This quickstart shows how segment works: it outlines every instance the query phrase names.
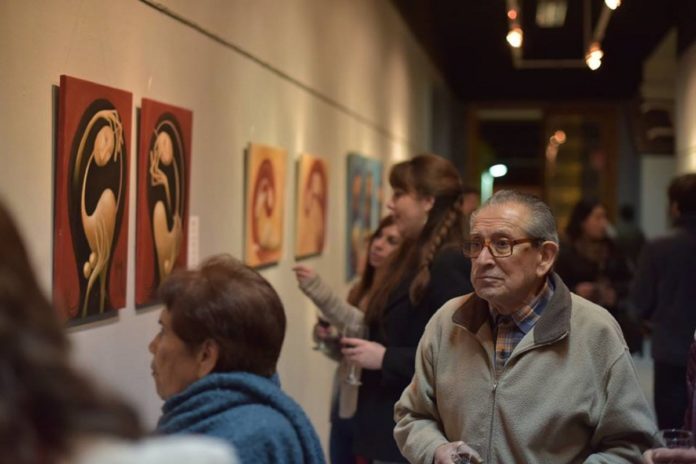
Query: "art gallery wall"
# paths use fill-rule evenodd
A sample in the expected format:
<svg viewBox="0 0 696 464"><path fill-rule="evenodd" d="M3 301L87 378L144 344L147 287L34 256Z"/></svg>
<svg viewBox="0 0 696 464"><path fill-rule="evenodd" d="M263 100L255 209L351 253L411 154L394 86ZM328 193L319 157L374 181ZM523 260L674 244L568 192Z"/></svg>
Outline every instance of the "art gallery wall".
<svg viewBox="0 0 696 464"><path fill-rule="evenodd" d="M191 214L199 218L199 257L222 252L243 256L243 151L250 141L287 148L291 168L286 182L285 245L280 264L261 271L277 289L286 307L289 325L278 371L285 389L305 408L326 444L333 363L311 349L310 333L317 311L297 290L291 270L294 260L294 160L304 151L329 159L330 183L328 239L324 254L308 260L341 293L348 289L344 281L345 205L345 157L349 151L380 158L388 164L428 148L431 94L442 82L390 3L371 0L272 0L202 1L160 0L167 13L139 0L56 0L41 2L7 0L0 3L0 195L17 218L44 288L50 293L52 252L54 132L56 123L55 97L61 73L132 92L135 107L145 97L193 110ZM130 142L130 185L127 307L114 319L70 330L76 362L100 380L127 396L139 409L148 427L154 426L161 403L156 396L150 375L148 343L157 330L158 307L134 310L136 125Z"/></svg>

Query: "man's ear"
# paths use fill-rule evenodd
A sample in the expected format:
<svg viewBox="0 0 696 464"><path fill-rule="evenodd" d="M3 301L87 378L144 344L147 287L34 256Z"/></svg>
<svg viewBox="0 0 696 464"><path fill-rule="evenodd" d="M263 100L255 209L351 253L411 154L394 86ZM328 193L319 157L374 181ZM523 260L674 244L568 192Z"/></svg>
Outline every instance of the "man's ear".
<svg viewBox="0 0 696 464"><path fill-rule="evenodd" d="M537 273L539 277L545 276L552 268L558 254L559 250L559 246L557 243L550 241L544 241L540 246L540 256L537 267Z"/></svg>
<svg viewBox="0 0 696 464"><path fill-rule="evenodd" d="M219 356L219 346L213 339L206 339L199 349L197 355L198 370L197 374L199 379L204 377L212 372L217 364Z"/></svg>

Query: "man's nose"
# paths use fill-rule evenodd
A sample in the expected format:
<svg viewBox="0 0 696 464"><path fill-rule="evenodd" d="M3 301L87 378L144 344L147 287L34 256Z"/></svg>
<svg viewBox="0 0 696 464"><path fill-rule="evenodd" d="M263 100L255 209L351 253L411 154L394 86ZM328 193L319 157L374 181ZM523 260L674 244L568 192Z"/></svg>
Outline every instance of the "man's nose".
<svg viewBox="0 0 696 464"><path fill-rule="evenodd" d="M482 263L487 263L494 262L494 258L492 254L488 245L486 245L482 247L481 251L477 257L474 259Z"/></svg>

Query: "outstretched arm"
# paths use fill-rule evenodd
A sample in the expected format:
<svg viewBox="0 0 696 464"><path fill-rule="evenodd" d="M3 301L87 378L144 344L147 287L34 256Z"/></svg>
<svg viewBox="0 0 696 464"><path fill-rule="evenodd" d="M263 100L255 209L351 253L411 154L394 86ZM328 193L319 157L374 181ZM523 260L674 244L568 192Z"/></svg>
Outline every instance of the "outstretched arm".
<svg viewBox="0 0 696 464"><path fill-rule="evenodd" d="M314 270L304 265L298 265L292 268L296 275L300 289L315 303L322 313L325 318L340 331L348 324L364 320L364 315L362 311L337 296L327 284L326 285Z"/></svg>

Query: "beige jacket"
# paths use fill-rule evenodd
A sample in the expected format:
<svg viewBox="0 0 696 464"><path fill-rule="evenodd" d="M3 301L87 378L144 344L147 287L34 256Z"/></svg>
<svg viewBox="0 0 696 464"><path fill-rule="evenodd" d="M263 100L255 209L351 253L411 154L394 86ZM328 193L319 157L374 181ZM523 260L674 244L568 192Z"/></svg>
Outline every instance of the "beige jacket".
<svg viewBox="0 0 696 464"><path fill-rule="evenodd" d="M300 288L319 308L324 318L340 331L347 324L364 320L364 313L359 309L351 305L336 295L329 286L324 283L319 276L315 275L312 279L300 283ZM357 407L358 391L358 386L350 385L345 382L349 372L350 366L341 358L334 383L334 389L338 390L339 405L338 414L340 418L348 418L354 415ZM356 376L360 376L360 369L355 366Z"/></svg>
<svg viewBox="0 0 696 464"><path fill-rule="evenodd" d="M555 293L535 326L518 344L502 372L496 377L493 361L494 342L487 303L473 294L455 298L444 305L429 322L418 348L415 376L395 406L395 437L401 451L411 463L432 464L435 448L447 442L463 440L479 452L487 464L641 463L641 452L653 445L653 436L656 431L653 415L640 388L634 366L616 322L606 310L570 292L558 276L554 274Z"/></svg>

